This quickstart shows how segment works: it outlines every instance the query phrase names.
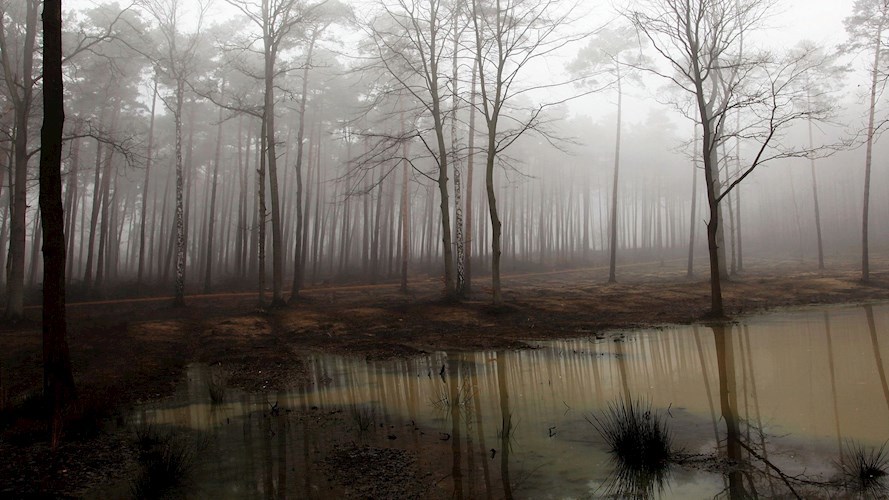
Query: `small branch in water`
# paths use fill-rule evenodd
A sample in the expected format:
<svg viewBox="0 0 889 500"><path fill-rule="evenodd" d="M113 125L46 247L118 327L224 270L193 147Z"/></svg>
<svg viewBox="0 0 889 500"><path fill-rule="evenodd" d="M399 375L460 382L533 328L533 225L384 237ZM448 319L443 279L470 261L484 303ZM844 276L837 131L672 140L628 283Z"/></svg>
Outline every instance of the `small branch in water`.
<svg viewBox="0 0 889 500"><path fill-rule="evenodd" d="M798 494L789 481L790 477L785 474L776 466L767 459L760 455L750 447L740 440L736 440L738 444L752 455L777 473L779 477L789 489L796 499L802 499L802 497Z"/></svg>

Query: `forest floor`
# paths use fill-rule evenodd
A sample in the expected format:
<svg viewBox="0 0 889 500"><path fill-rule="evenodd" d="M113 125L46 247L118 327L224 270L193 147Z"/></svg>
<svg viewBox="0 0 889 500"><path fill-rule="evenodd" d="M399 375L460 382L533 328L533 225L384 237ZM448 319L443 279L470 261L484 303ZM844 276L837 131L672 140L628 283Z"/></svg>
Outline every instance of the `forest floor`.
<svg viewBox="0 0 889 500"><path fill-rule="evenodd" d="M170 299L142 299L69 304L69 345L81 402L60 449L53 454L44 440L45 433L35 416L42 384L39 309L30 307L26 321L0 328L0 496L32 494L79 495L114 478L132 473L135 455L129 434L107 430L126 427L121 420L135 404L167 397L181 384L187 365L197 362L220 365L229 376L228 386L256 392L303 386L308 378L301 356L318 352L373 358L407 357L433 351L522 349L531 341L577 337L623 329L701 321L710 307L709 284L705 277L687 278L681 261L620 265L617 284L607 284L607 268L601 267L528 274L504 274L504 307L491 306L487 279L477 278L473 298L458 304L441 300L441 281L430 278L410 282L409 293L400 293L397 284L316 287L305 290L297 306L271 311L258 311L256 295L235 293L188 297L186 308L172 309ZM746 270L723 286L726 311L732 316L752 314L776 308L821 304L889 301L889 257L872 260L872 281L863 285L857 265L834 264L825 272L799 262L750 261Z"/></svg>

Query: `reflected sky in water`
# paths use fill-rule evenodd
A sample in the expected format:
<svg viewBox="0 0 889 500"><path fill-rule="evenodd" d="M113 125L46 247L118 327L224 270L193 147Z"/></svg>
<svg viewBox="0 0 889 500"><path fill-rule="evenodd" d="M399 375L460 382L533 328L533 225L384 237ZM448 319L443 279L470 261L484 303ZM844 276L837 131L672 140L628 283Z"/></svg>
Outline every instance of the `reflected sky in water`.
<svg viewBox="0 0 889 500"><path fill-rule="evenodd" d="M781 475L756 473L778 469L789 476L803 474L822 481L833 477L841 447L852 441L878 447L889 437L889 397L884 362L889 356L889 305L822 308L752 317L724 327L689 326L627 332L616 339L584 339L537 344L535 349L513 352L439 353L408 360L369 361L332 356L307 357L313 383L307 388L284 393L257 395L228 390L225 403L211 405L208 385L220 376L204 365L190 368L187 385L174 403L140 410L135 419L200 431L207 436L193 484L197 495L322 497L361 492L330 473L330 458L349 446L391 447L417 454L419 469L432 472L422 496L469 498L601 498L614 468L605 445L585 417L622 398L644 399L666 414L677 444L688 454L701 454L699 466L673 466L661 497L692 498L793 495ZM724 474L717 456L753 465Z"/></svg>

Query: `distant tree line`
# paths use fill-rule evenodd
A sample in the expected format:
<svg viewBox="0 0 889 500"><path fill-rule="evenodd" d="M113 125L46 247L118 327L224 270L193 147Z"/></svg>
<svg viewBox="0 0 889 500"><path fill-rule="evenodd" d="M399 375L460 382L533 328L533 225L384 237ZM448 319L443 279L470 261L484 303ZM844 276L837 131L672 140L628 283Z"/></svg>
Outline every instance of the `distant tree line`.
<svg viewBox="0 0 889 500"><path fill-rule="evenodd" d="M620 279L619 262L688 258L688 276L695 275L695 250L707 249L713 313L722 316L721 284L743 268L751 251L762 249L803 254L812 246L820 263L860 237L863 280L869 279L869 213L887 203L886 191L870 192L872 162L880 129L880 93L888 64L884 44L889 1L858 0L846 21L850 41L844 49L871 54L868 117L857 141L818 139L818 124L837 119L838 83L850 77L832 49L802 42L796 47L769 49L751 41L772 7L764 0L643 0L635 3L610 22L580 16L573 5L543 0L382 0L363 12L333 0L224 0L230 19L211 18L209 3L178 0L142 0L127 6L111 3L64 12L63 33L64 124L61 169L67 292L82 297L114 294L132 287L140 293L171 293L184 306L187 292L254 288L261 308L296 302L303 286L334 281L397 282L406 290L410 276L440 276L445 296L457 300L478 294L477 275L491 275L484 289L495 303L503 302L501 272L607 264L611 282ZM0 2L0 167L0 259L6 319L21 318L28 291L42 285L40 248L49 245L36 182L47 61L40 50L49 40L38 24L42 0ZM656 110L646 117L629 115L623 105L626 92L651 92L652 81L661 86L658 98L686 120ZM819 166L859 142L867 149L863 179ZM601 123L582 115L574 104L593 92L617 103L599 110ZM790 169L759 167L805 161L811 171L809 195ZM552 74L543 75L553 54L569 55ZM770 192L776 175L794 191ZM825 177L834 189L819 197ZM843 220L862 220L857 232Z"/></svg>

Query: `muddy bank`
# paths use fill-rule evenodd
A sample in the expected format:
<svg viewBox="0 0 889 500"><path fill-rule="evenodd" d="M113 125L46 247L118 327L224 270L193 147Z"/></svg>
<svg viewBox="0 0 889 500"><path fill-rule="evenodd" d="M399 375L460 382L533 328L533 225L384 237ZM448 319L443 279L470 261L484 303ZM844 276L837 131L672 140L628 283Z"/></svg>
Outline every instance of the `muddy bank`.
<svg viewBox="0 0 889 500"><path fill-rule="evenodd" d="M133 452L123 417L135 403L167 397L181 381L188 363L199 362L218 367L228 386L254 393L296 387L308 383L302 355L319 352L375 358L407 357L442 350L457 351L521 349L534 340L608 335L608 330L694 322L705 316L709 305L709 285L704 279L686 279L680 266L652 264L623 268L618 284L606 285L607 268L508 276L504 280L506 306L491 308L483 280L478 281L472 298L460 304L442 302L439 282L432 278L414 282L406 295L392 285L309 288L294 308L257 312L255 295L225 294L190 298L188 308L172 309L166 301L151 300L74 304L70 307L70 344L82 405L76 410L81 422L70 429L72 452L29 462L27 468L10 465L0 470L0 484L14 485L13 493L82 494L96 484L131 472ZM871 283L862 285L853 266L823 273L801 267L790 272L776 273L767 262L724 285L725 305L730 314L751 314L780 307L889 300L889 273L874 273ZM46 457L39 420L25 407L32 405L41 383L38 310L31 310L32 318L20 325L0 327L0 363L1 447L12 456ZM48 479L64 468L65 484Z"/></svg>

